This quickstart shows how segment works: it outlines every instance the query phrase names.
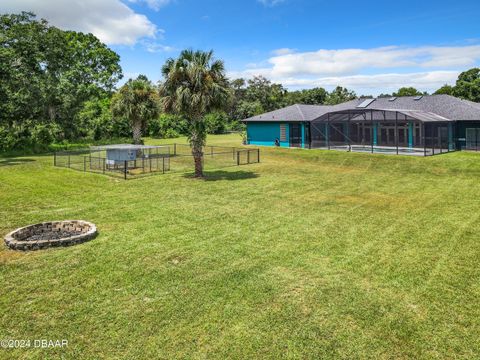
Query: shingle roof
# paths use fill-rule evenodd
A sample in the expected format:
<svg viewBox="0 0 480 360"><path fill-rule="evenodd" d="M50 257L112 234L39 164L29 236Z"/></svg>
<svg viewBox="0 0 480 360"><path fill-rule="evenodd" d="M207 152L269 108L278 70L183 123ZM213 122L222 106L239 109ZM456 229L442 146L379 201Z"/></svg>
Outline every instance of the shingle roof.
<svg viewBox="0 0 480 360"><path fill-rule="evenodd" d="M251 117L243 121L281 121L279 120L288 121L310 121L315 119L322 115L324 106L310 105L296 104L290 106L273 111Z"/></svg>
<svg viewBox="0 0 480 360"><path fill-rule="evenodd" d="M312 121L325 114L332 111L337 111L356 106L358 100L354 100L345 103L333 106L323 105L311 105L297 104L266 113L254 116L244 120L242 120L247 122L252 121L268 122L269 121Z"/></svg>
<svg viewBox="0 0 480 360"><path fill-rule="evenodd" d="M401 97L397 97L394 101L390 101L390 98L377 98L364 109L381 110L416 111L431 115L425 115L425 117L441 119L441 118L453 120L475 120L480 121L480 104L446 95L431 95L415 100L415 96ZM363 99L357 99L340 104L331 106L319 105L302 105L298 104L290 106L267 113L255 116L244 120L246 122L292 121L312 121L328 113L345 110L360 110L356 107L365 100Z"/></svg>

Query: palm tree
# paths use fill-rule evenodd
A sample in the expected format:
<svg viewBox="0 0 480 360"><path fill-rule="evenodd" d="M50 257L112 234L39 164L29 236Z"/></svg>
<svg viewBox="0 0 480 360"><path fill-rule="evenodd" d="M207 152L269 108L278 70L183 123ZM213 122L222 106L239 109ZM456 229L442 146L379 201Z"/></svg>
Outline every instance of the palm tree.
<svg viewBox="0 0 480 360"><path fill-rule="evenodd" d="M152 119L158 116L160 111L160 100L155 88L149 80L145 76L141 75L135 80L129 79L112 98L112 111L115 116L124 116L128 118L132 126L133 140L134 144L142 144L142 130L145 128L147 121Z"/></svg>
<svg viewBox="0 0 480 360"><path fill-rule="evenodd" d="M191 147L195 166L195 177L203 177L203 150L206 140L206 129L204 116L211 111L220 109L226 105L230 94L223 61L215 60L213 56L213 51L206 52L200 51L184 50L177 59L168 59L162 68L164 80L160 87L160 93L164 110L182 115L187 121L189 125L188 139Z"/></svg>

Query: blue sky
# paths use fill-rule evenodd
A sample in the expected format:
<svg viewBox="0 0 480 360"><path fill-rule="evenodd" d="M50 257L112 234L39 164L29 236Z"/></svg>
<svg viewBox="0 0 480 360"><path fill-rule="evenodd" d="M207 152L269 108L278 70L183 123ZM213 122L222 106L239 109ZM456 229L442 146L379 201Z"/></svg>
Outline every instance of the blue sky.
<svg viewBox="0 0 480 360"><path fill-rule="evenodd" d="M2 0L0 12L32 10L59 27L92 32L120 54L126 77L145 74L154 81L160 80L160 68L166 58L176 56L180 50L186 48L214 50L217 57L223 59L230 77L250 77L261 74L292 89L322 86L331 89L337 84L349 87L361 94L375 94L392 91L401 86L415 86L422 90L432 91L445 83L453 83L459 72L480 65L480 1L469 0L449 1L439 0L409 1L368 1L249 0L235 1L201 0L75 0L68 1L49 0Z"/></svg>

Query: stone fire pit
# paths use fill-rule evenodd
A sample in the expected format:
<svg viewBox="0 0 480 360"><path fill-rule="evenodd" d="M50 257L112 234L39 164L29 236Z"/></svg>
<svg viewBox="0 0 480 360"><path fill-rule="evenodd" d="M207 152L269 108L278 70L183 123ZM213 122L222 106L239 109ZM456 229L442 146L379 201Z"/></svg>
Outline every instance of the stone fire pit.
<svg viewBox="0 0 480 360"><path fill-rule="evenodd" d="M59 221L47 222L31 225L17 229L5 236L5 242L8 247L15 250L36 250L50 247L63 246L69 246L81 243L93 239L97 233L95 224L80 220L67 220L65 221Z"/></svg>

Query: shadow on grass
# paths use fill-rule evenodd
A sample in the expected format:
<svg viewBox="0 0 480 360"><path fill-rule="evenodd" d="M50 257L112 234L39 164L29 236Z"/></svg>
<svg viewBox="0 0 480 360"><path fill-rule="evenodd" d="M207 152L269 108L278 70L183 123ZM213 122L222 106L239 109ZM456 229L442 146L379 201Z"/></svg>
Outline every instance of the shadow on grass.
<svg viewBox="0 0 480 360"><path fill-rule="evenodd" d="M10 158L6 158L4 159L0 159L0 167L7 166L11 166L24 164L25 163L33 162L36 160L30 159L26 159Z"/></svg>
<svg viewBox="0 0 480 360"><path fill-rule="evenodd" d="M236 180L240 180L253 179L258 177L259 175L253 172L247 171L225 171L220 170L216 171L204 171L205 176L204 181L214 181L229 180L233 181ZM193 173L185 174L183 176L187 178L194 178Z"/></svg>

